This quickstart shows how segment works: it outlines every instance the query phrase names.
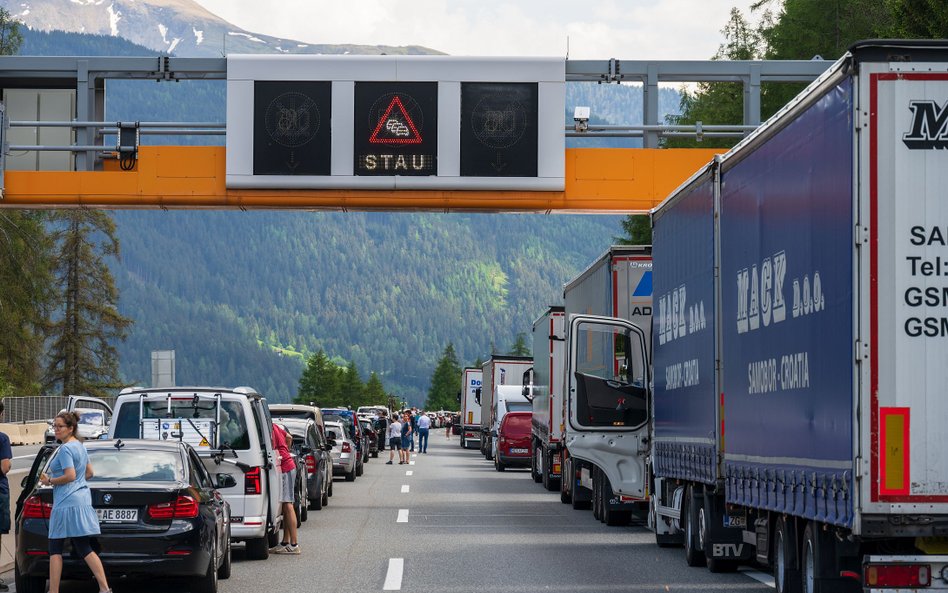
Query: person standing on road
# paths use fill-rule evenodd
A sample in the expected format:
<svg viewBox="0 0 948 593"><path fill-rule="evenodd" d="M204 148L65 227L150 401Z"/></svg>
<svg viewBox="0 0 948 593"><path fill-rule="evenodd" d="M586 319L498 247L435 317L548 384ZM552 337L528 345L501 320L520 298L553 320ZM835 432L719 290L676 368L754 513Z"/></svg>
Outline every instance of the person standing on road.
<svg viewBox="0 0 948 593"><path fill-rule="evenodd" d="M426 454L427 452L428 439L431 422L430 418L425 412L420 412L417 419L418 441L418 447L419 453Z"/></svg>
<svg viewBox="0 0 948 593"><path fill-rule="evenodd" d="M10 509L10 501L9 482L7 476L11 468L12 452L11 443L9 437L4 433L0 431L0 534L8 534L11 526ZM9 590L8 586L3 579L0 579L0 592ZM0 399L0 423L3 420L4 404Z"/></svg>
<svg viewBox="0 0 948 593"><path fill-rule="evenodd" d="M417 409L413 408L410 411L410 416L409 418L412 430L411 434L410 451L413 452L415 451L415 435L417 432L418 427L417 423L418 413Z"/></svg>
<svg viewBox="0 0 948 593"><path fill-rule="evenodd" d="M386 410L382 410L377 420L378 442L378 451L384 451L388 439L388 429L389 421Z"/></svg>
<svg viewBox="0 0 948 593"><path fill-rule="evenodd" d="M40 484L53 486L53 505L49 519L48 540L50 571L50 593L59 593L63 564L63 551L66 538L71 540L73 552L84 560L92 572L102 593L111 593L101 560L91 547L90 536L100 535L98 516L92 505L91 496L86 480L91 479L94 474L85 448L75 435L80 421L76 412L62 412L55 417L53 425L56 438L62 443L49 465L52 477L43 472L40 476Z"/></svg>
<svg viewBox="0 0 948 593"><path fill-rule="evenodd" d="M388 428L386 437L388 438L390 451L390 458L387 464L393 464L395 452L399 452L400 465L401 463L401 432L402 426L400 422L398 422L397 416L394 416L392 421Z"/></svg>
<svg viewBox="0 0 948 593"><path fill-rule="evenodd" d="M293 439L281 426L273 424L272 437L274 448L279 456L278 464L281 471L281 481L280 498L283 520L283 538L279 544L270 549L272 553L297 555L301 553L298 543L297 520L294 508L295 492L296 464L290 453L287 439Z"/></svg>
<svg viewBox="0 0 948 593"><path fill-rule="evenodd" d="M403 415L401 430L400 455L400 464L408 464L410 456L409 448L412 443L412 439L413 431L411 423L411 415L407 410Z"/></svg>

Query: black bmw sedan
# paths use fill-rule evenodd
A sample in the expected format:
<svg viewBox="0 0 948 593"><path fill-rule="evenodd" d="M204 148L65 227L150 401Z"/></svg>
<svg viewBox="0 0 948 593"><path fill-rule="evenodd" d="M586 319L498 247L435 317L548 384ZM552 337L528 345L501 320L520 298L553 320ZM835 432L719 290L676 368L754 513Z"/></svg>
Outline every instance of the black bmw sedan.
<svg viewBox="0 0 948 593"><path fill-rule="evenodd" d="M94 544L109 576L153 578L181 577L188 579L188 588L196 593L217 593L218 578L228 579L231 569L230 508L216 489L233 486L234 476L219 474L215 484L194 450L186 443L146 440L103 440L85 442L94 476L88 481L93 504L99 517L101 532ZM48 527L53 498L52 488L39 485L38 478L59 448L48 444L40 450L29 473L23 480L23 493L17 504L15 578L18 593L44 593L49 572ZM75 555L68 543L64 553L63 579L77 578L88 579L90 574L83 560Z"/></svg>

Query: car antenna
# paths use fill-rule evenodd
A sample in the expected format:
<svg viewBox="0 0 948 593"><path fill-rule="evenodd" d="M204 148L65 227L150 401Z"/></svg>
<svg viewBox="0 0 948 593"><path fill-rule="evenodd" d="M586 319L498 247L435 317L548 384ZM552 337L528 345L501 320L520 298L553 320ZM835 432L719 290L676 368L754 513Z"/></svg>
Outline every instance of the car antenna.
<svg viewBox="0 0 948 593"><path fill-rule="evenodd" d="M125 446L125 444L121 439L117 439L115 443L114 442L114 447L118 450L119 450Z"/></svg>

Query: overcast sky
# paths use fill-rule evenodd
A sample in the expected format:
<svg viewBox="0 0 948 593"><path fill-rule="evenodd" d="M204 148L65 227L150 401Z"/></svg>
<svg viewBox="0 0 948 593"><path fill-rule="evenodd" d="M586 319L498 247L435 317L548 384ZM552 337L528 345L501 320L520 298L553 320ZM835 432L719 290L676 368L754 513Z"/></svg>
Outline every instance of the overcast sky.
<svg viewBox="0 0 948 593"><path fill-rule="evenodd" d="M723 40L720 31L728 20L730 9L735 6L747 14L752 0L357 0L340 1L314 0L281 0L277 3L257 0L196 0L215 14L248 31L313 43L385 45L421 45L454 55L527 56L566 56L568 46L571 59L709 59Z"/></svg>

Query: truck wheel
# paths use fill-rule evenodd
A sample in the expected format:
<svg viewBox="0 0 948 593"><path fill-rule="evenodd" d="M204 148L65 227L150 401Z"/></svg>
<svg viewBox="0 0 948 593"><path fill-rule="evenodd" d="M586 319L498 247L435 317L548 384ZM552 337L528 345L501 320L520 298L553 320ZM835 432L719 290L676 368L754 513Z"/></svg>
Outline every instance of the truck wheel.
<svg viewBox="0 0 948 593"><path fill-rule="evenodd" d="M801 578L797 555L797 541L795 530L785 517L777 519L773 545L773 570L775 582L776 593L799 593L801 589Z"/></svg>
<svg viewBox="0 0 948 593"><path fill-rule="evenodd" d="M561 502L565 504L570 504L572 499L571 494L570 487L572 483L572 473L570 468L571 464L565 459L561 461L561 468L560 497Z"/></svg>
<svg viewBox="0 0 948 593"><path fill-rule="evenodd" d="M819 526L812 521L807 524L803 537L801 560L802 593L836 593L842 591L849 591L853 583L848 580L844 581L835 576L840 572L835 552L835 547L826 534L820 531Z"/></svg>
<svg viewBox="0 0 948 593"><path fill-rule="evenodd" d="M705 556L703 550L699 545L696 524L696 514L694 510L695 505L691 486L688 486L682 501L683 507L681 515L686 563L690 566L697 567L705 565Z"/></svg>

